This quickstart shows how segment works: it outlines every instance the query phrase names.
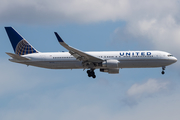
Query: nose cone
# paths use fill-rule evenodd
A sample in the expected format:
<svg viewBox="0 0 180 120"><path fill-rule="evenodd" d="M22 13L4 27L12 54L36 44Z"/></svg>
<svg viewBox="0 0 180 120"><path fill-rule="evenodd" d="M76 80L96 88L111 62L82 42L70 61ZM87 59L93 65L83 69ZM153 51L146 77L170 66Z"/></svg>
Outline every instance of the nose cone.
<svg viewBox="0 0 180 120"><path fill-rule="evenodd" d="M171 58L171 59L173 63L177 62L177 58L175 57Z"/></svg>

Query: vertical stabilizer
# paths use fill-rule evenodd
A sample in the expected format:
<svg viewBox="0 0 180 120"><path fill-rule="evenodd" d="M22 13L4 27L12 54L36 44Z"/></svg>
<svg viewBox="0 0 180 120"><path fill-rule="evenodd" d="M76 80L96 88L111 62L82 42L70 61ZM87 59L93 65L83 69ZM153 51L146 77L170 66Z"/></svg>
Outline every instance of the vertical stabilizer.
<svg viewBox="0 0 180 120"><path fill-rule="evenodd" d="M38 53L38 51L30 44L14 29L11 27L5 27L5 29L10 40L15 53L15 54L22 55L34 53Z"/></svg>

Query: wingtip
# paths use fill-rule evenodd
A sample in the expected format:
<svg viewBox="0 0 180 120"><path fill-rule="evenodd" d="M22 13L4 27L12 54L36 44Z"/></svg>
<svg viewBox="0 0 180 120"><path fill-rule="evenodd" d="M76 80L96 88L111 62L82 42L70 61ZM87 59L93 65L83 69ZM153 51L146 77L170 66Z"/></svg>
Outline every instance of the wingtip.
<svg viewBox="0 0 180 120"><path fill-rule="evenodd" d="M11 26L6 26L3 28L14 28Z"/></svg>
<svg viewBox="0 0 180 120"><path fill-rule="evenodd" d="M57 32L54 32L59 42L64 42Z"/></svg>

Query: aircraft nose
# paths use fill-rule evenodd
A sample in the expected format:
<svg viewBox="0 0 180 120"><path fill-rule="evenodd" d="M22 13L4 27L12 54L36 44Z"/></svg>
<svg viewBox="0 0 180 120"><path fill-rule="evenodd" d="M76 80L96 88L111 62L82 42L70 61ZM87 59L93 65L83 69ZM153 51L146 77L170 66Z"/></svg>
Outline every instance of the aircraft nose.
<svg viewBox="0 0 180 120"><path fill-rule="evenodd" d="M172 60L174 63L177 62L177 58L175 57L173 57Z"/></svg>

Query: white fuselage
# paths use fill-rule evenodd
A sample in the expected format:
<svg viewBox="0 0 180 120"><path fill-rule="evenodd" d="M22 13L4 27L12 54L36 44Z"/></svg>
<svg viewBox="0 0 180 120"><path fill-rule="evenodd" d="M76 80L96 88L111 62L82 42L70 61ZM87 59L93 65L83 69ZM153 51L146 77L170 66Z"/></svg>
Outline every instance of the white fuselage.
<svg viewBox="0 0 180 120"><path fill-rule="evenodd" d="M119 62L118 64L118 68L138 68L157 67L164 67L169 65L177 61L178 60L169 53L161 51L103 51L101 52L84 52L86 53L99 58L106 60L118 60ZM14 59L10 59L10 61L24 64L29 65L45 68L54 69L84 69L88 68L87 66L83 66L82 62L78 60L68 52L51 52L47 53L35 53L24 55L21 56L30 59L30 60L19 61ZM94 66L94 69L102 68L106 68L107 67L99 66Z"/></svg>

